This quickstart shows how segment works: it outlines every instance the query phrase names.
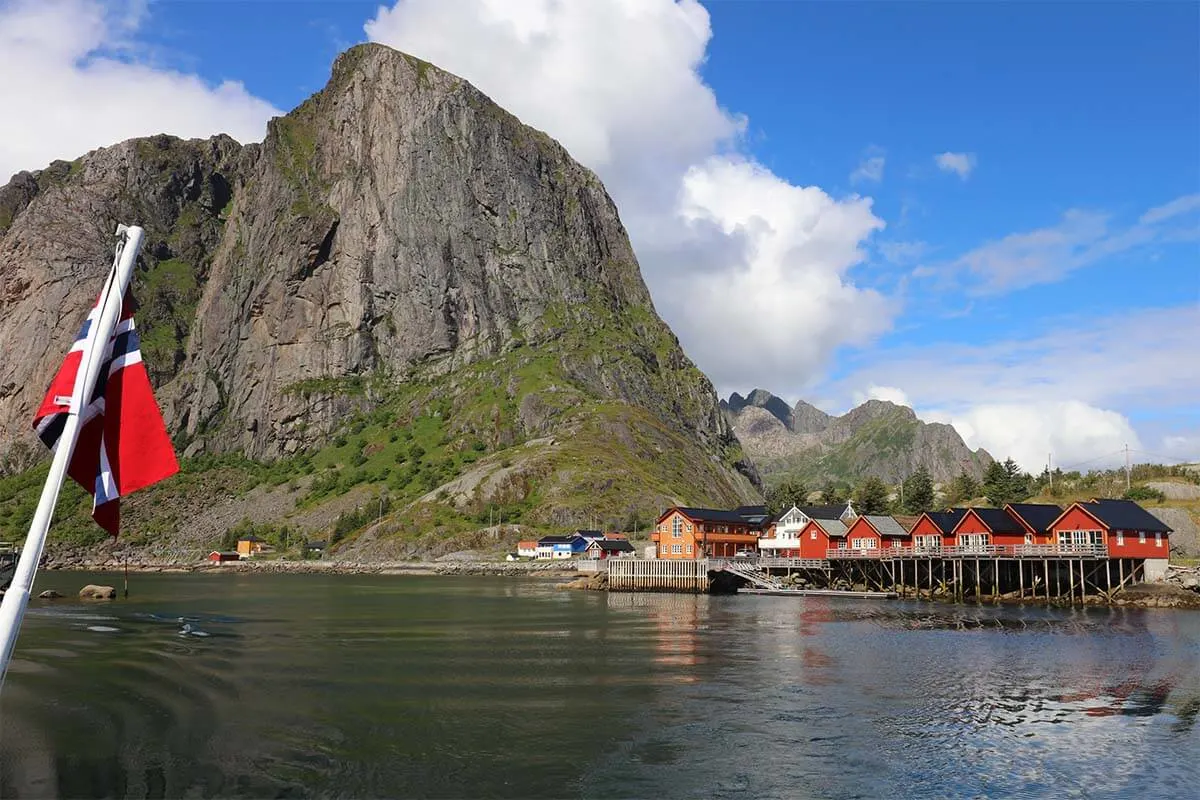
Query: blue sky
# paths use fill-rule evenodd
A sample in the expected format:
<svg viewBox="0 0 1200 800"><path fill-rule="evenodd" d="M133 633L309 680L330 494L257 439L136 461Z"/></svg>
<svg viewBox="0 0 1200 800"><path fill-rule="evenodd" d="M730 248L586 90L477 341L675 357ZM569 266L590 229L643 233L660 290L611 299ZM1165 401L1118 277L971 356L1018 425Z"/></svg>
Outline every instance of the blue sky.
<svg viewBox="0 0 1200 800"><path fill-rule="evenodd" d="M145 121L187 136L229 129L245 141L270 113L291 108L322 86L339 50L369 38L408 50L470 79L527 122L550 132L602 176L621 209L660 312L722 393L763 386L793 402L802 397L837 412L872 395L911 403L926 418L953 422L970 442L1033 464L1034 454L1058 449L1070 461L1130 446L1176 459L1200 458L1200 359L1192 343L1200 330L1200 5L1193 3L887 3L646 0L634 12L621 3L559 5L549 0L489 5L487 0L372 2L152 2L45 0L66 13L94 7L127 20L118 35L99 33L73 50L64 77L98 58L201 82L180 93L178 120L160 108ZM742 297L739 314L780 320L713 336L683 310ZM560 96L541 97L531 87L566 72ZM27 0L0 0L0 30L9 16ZM698 283L680 253L698 259L691 269L723 277ZM825 229L828 241L811 242L807 231Z"/></svg>

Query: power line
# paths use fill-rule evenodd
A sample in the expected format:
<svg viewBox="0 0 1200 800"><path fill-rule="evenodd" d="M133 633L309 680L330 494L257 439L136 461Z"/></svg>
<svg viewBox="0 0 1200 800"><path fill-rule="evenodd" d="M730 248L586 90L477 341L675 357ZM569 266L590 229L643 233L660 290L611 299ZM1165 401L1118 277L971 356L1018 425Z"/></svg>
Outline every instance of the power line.
<svg viewBox="0 0 1200 800"><path fill-rule="evenodd" d="M1184 463L1191 463L1196 461L1200 461L1198 458L1183 458L1176 456L1171 456L1153 453L1142 450L1131 450L1132 452L1136 452L1156 458Z"/></svg>

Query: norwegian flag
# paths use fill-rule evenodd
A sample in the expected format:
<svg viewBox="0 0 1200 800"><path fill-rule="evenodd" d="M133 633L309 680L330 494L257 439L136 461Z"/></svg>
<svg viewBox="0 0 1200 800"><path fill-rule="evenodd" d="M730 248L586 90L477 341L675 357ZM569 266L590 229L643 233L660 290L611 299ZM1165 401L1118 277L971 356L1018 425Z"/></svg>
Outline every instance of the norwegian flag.
<svg viewBox="0 0 1200 800"><path fill-rule="evenodd" d="M132 297L126 293L121 318L105 348L96 385L89 401L81 411L80 432L67 473L93 496L93 519L113 537L118 536L120 520L120 498L176 473L179 466L141 358L139 338L134 323ZM33 426L42 442L53 451L57 447L68 416L73 388L82 359L89 328L99 319L99 303L90 312L38 410Z"/></svg>

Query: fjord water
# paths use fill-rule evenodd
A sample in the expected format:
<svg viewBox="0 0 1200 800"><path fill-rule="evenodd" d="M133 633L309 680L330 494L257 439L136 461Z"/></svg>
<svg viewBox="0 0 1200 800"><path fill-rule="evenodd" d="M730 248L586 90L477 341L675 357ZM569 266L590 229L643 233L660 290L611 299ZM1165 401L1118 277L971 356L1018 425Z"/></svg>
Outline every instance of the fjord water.
<svg viewBox="0 0 1200 800"><path fill-rule="evenodd" d="M0 794L6 797L706 797L1191 796L1199 776L1200 614L1173 610L1000 608L841 599L556 592L551 581L499 578L206 574L131 576L131 598L103 604L33 600L0 702ZM73 596L88 581L120 585L119 575L42 574L37 585Z"/></svg>

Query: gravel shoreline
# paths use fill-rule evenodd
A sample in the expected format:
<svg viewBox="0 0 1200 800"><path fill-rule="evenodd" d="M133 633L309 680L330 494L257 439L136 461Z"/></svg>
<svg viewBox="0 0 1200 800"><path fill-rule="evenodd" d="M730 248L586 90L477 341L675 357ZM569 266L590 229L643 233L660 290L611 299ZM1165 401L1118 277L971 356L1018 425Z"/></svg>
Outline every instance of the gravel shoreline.
<svg viewBox="0 0 1200 800"><path fill-rule="evenodd" d="M229 562L218 565L205 562L191 564L130 562L127 567L129 572L146 573L217 573L228 572L251 573L429 575L487 575L559 578L576 574L576 566L572 563L463 561L421 562L417 561L364 563L335 561L272 561ZM58 571L122 572L127 568L124 563L111 560L101 562L72 561L68 563L50 562L44 569Z"/></svg>

